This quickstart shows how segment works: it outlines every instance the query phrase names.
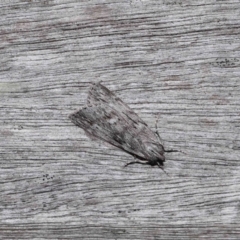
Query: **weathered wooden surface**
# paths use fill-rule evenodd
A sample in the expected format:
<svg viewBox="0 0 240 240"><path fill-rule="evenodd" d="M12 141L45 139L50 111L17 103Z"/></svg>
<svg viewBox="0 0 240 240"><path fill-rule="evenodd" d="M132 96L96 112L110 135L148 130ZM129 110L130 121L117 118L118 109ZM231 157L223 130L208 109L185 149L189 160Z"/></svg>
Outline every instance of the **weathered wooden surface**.
<svg viewBox="0 0 240 240"><path fill-rule="evenodd" d="M240 1L167 1L154 0L130 1L17 1L1 1L0 13L1 63L0 98L1 102L0 129L0 155L1 159L0 178L0 239L194 239L239 239L240 229L240 93ZM89 139L82 130L69 122L68 115L85 104L90 83L100 80L120 97L153 128L157 117L160 112L159 129L166 148L180 149L186 153L167 153L165 168L170 178L156 167L135 165L123 168L124 164L132 160L131 156L109 145Z"/></svg>

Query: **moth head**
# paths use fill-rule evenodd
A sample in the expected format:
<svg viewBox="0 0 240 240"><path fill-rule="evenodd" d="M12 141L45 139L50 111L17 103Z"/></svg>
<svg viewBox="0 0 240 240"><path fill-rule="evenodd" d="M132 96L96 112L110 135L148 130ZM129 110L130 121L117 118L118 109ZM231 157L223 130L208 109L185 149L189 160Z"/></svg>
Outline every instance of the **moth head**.
<svg viewBox="0 0 240 240"><path fill-rule="evenodd" d="M163 162L165 161L164 150L163 146L161 144L157 143L148 142L144 144L146 148L146 157L149 161L150 165L152 163L154 165L159 165L163 166Z"/></svg>

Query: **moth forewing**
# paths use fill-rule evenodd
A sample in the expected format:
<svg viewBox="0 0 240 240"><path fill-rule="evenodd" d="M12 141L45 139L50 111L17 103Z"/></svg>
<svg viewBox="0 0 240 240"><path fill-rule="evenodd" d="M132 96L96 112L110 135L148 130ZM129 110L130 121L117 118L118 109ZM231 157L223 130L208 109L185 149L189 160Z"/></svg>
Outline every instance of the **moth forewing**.
<svg viewBox="0 0 240 240"><path fill-rule="evenodd" d="M91 89L89 93L86 107L77 111L69 116L72 122L88 133L121 149L141 160L142 161L135 161L128 164L141 163L149 164L153 166L156 165L162 168L165 159L164 154L164 147L160 144L156 135L136 113L111 91L99 83L97 83L92 85Z"/></svg>

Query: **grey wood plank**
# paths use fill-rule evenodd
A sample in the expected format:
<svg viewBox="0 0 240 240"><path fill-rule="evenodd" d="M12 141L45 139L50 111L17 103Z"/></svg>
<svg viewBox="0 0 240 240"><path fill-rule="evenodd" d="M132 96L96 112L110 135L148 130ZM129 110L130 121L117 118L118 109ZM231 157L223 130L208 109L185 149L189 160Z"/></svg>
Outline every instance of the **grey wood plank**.
<svg viewBox="0 0 240 240"><path fill-rule="evenodd" d="M13 1L0 2L0 69L1 73L0 88L1 111L0 120L0 231L1 239L196 239L238 239L240 215L240 113L239 101L240 97L240 31L240 2L235 0L223 1L157 1L153 0L117 1L104 0L100 1ZM136 165L123 168L126 163L132 161L133 157L101 141L93 141L86 136L83 130L73 125L68 118L69 114L85 105L90 83L100 81L120 97L154 130L156 118L160 115L158 128L166 148L178 149L186 153L167 153L165 168L169 177L156 167Z"/></svg>

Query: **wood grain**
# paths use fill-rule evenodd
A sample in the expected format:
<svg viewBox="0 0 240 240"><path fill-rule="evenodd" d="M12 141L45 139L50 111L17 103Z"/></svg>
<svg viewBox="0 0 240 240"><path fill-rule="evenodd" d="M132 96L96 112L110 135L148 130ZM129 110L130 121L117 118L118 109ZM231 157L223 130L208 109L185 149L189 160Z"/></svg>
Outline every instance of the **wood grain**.
<svg viewBox="0 0 240 240"><path fill-rule="evenodd" d="M1 111L0 120L0 231L1 239L173 239L239 239L240 229L240 89L240 1L190 1L147 0L119 1L102 0L84 1L58 1L14 0L0 2L0 69L1 73L0 88ZM159 131L167 149L178 149L185 153L167 153L165 168L169 177L156 167L133 165L123 169L124 164L133 160L131 156L105 143L89 139L81 129L74 126L68 118L69 114L84 106L90 83L100 81L122 99L153 129L159 113Z"/></svg>

